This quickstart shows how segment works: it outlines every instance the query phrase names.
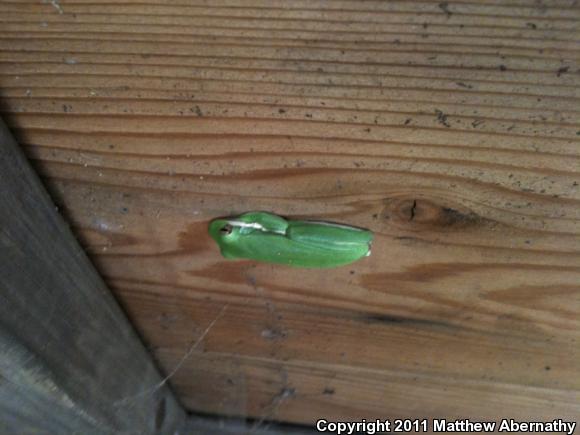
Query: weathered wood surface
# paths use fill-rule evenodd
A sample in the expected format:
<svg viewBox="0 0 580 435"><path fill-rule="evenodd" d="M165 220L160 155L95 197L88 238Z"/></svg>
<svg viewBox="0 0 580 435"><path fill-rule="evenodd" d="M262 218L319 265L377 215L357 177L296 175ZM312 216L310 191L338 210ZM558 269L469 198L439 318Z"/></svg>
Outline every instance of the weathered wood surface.
<svg viewBox="0 0 580 435"><path fill-rule="evenodd" d="M112 2L64 1L44 4L25 1L0 1L0 81L2 110L104 277L123 303L168 374L181 364L171 380L187 408L204 412L311 424L317 418L404 417L511 418L580 418L580 176L579 7L574 1L313 1ZM370 228L377 234L372 256L350 267L327 271L301 271L249 262L223 260L205 232L210 218L252 210L269 210L290 217L326 219ZM196 348L191 346L226 307Z"/></svg>
<svg viewBox="0 0 580 435"><path fill-rule="evenodd" d="M158 372L139 339L57 211L3 122L0 122L0 434L174 434L184 423L184 413Z"/></svg>

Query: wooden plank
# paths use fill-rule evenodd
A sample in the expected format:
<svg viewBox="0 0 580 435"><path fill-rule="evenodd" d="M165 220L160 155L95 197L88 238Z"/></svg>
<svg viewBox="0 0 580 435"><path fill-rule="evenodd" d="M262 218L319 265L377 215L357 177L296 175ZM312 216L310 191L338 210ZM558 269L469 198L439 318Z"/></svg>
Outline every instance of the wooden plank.
<svg viewBox="0 0 580 435"><path fill-rule="evenodd" d="M62 14L52 5L21 1L0 4L0 81L5 115L91 256L156 355L184 404L192 411L311 424L319 417L422 417L493 418L500 416L580 419L580 352L580 215L579 8L572 0L536 1L297 1L135 2L61 1ZM298 271L281 267L222 259L206 233L210 219L251 210L269 210L288 217L327 219L369 228L377 234L372 256L352 266L329 271ZM192 351L194 342L207 330L204 341Z"/></svg>
<svg viewBox="0 0 580 435"><path fill-rule="evenodd" d="M184 422L184 413L158 372L133 329L62 219L2 121L0 122L0 323L0 433L38 434L75 433L98 434L173 434Z"/></svg>
<svg viewBox="0 0 580 435"><path fill-rule="evenodd" d="M306 415L313 421L322 416L335 420L352 419L439 417L458 418L475 415L480 419L511 418L525 419L533 414L536 419L567 418L573 420L578 416L578 349L563 340L534 341L527 334L508 331L487 332L442 322L407 319L348 310L328 309L278 302L268 295L263 304L275 304L272 313L267 306L258 304L229 306L221 321L213 327L210 340L191 357L192 361L176 374L174 380L179 395L189 408L231 416L252 415L267 419L281 411L287 419L298 421ZM150 287L146 293L140 284L123 284L120 291L125 304L132 308L132 317L139 320L165 366L169 368L188 346L189 330L199 323L208 324L221 309L222 302L208 300L202 295L161 294ZM552 383L566 380L569 389L554 388ZM198 390L211 391L210 395L198 395ZM176 330L170 341L166 331ZM420 403L420 408L410 406L412 402Z"/></svg>

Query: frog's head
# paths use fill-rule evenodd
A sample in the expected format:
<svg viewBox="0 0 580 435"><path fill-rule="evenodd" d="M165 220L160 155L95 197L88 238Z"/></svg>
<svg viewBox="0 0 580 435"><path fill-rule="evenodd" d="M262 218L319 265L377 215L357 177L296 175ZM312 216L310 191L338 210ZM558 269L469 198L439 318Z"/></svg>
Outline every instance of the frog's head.
<svg viewBox="0 0 580 435"><path fill-rule="evenodd" d="M233 224L227 219L215 219L210 223L209 228L209 234L216 242L221 247L230 243L235 242L239 238L242 228Z"/></svg>

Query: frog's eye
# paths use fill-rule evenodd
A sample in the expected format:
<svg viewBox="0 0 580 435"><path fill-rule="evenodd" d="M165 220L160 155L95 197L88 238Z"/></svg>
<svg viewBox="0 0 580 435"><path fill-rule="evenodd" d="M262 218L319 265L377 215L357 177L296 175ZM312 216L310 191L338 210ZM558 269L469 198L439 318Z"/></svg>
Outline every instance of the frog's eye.
<svg viewBox="0 0 580 435"><path fill-rule="evenodd" d="M229 235L231 234L233 230L233 226L229 224L226 224L219 230L221 234L225 235Z"/></svg>

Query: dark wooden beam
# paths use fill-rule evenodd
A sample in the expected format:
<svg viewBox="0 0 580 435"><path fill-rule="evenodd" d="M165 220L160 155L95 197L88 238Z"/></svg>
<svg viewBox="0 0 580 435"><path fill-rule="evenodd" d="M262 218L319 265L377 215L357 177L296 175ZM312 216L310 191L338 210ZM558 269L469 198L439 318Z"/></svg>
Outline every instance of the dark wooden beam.
<svg viewBox="0 0 580 435"><path fill-rule="evenodd" d="M71 433L94 434L174 434L183 424L185 415L120 308L68 228L6 127L0 119L0 433L66 434Z"/></svg>
<svg viewBox="0 0 580 435"><path fill-rule="evenodd" d="M241 419L218 417L211 417L200 415L191 415L188 419L183 431L183 435L251 435L313 435L321 433L313 428L304 426L274 423L270 421L248 421Z"/></svg>

